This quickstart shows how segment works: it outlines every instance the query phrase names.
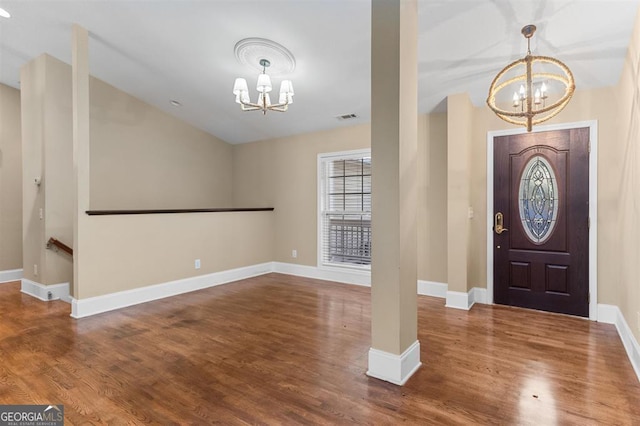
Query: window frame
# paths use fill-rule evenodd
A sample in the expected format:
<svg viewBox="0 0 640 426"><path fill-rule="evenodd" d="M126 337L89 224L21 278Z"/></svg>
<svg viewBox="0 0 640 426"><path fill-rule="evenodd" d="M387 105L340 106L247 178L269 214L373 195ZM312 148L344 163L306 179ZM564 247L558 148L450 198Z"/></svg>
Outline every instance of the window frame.
<svg viewBox="0 0 640 426"><path fill-rule="evenodd" d="M325 162L343 159L360 159L364 157L371 157L371 148L335 152L319 153L317 157L317 233L317 268L327 270L359 272L369 274L371 270L371 264L361 265L350 263L338 263L324 262L323 247L324 236L323 234L326 197L324 191L325 185L324 166Z"/></svg>

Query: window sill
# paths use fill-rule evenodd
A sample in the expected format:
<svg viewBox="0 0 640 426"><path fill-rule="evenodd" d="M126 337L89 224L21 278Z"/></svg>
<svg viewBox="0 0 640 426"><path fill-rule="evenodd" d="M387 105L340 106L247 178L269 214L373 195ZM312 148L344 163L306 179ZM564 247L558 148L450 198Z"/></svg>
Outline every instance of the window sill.
<svg viewBox="0 0 640 426"><path fill-rule="evenodd" d="M364 266L360 266L352 264L337 264L334 263L330 264L320 264L318 267L319 269L324 270L338 272L345 272L356 273L364 275L370 275L371 271L370 265Z"/></svg>

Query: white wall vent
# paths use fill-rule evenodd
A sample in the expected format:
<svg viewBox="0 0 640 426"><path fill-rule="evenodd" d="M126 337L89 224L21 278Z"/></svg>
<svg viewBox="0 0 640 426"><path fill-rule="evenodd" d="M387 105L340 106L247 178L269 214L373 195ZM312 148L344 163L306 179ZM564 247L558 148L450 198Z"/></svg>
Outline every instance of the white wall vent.
<svg viewBox="0 0 640 426"><path fill-rule="evenodd" d="M337 119L341 121L346 120L353 119L357 118L357 115L353 113L349 114L347 114L336 116Z"/></svg>

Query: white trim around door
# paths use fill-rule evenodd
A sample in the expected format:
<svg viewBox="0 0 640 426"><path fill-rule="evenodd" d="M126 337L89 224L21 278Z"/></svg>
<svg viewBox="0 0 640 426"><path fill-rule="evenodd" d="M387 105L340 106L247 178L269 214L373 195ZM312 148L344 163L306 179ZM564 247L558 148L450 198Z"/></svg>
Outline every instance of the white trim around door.
<svg viewBox="0 0 640 426"><path fill-rule="evenodd" d="M590 294L589 305L589 319L596 322L598 316L597 301L597 220L597 154L598 150L597 131L597 120L586 121L534 127L534 133L550 131L589 127L590 132L589 177L589 216L590 220L589 239L589 290ZM497 131L491 131L487 133L487 222L486 226L487 236L487 303L492 304L494 294L493 277L493 202L494 138L500 136L522 134L526 133L526 129L522 128Z"/></svg>

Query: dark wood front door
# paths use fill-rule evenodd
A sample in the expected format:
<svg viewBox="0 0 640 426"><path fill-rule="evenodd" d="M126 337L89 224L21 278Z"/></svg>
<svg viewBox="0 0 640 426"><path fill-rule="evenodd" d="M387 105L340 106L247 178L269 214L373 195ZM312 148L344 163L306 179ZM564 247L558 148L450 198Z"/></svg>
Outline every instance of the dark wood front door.
<svg viewBox="0 0 640 426"><path fill-rule="evenodd" d="M494 143L494 297L496 303L582 316L589 316L588 252L589 202L589 128L574 129L496 137Z"/></svg>

